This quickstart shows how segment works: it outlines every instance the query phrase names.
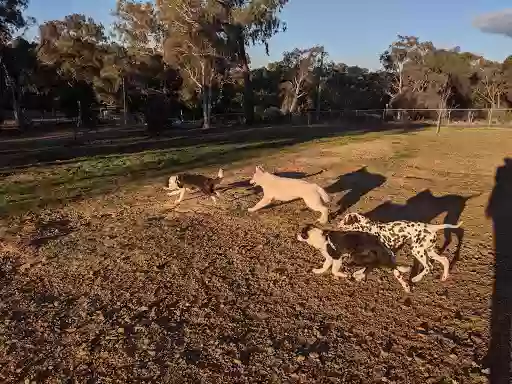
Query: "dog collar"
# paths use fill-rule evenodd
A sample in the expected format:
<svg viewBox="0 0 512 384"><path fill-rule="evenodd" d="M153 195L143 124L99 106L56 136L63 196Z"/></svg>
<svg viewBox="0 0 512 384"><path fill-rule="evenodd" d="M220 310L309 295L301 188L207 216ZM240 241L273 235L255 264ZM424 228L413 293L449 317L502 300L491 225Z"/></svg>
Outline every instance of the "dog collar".
<svg viewBox="0 0 512 384"><path fill-rule="evenodd" d="M336 249L336 248L332 242L331 241L329 236L327 236L327 244L329 244L335 251Z"/></svg>

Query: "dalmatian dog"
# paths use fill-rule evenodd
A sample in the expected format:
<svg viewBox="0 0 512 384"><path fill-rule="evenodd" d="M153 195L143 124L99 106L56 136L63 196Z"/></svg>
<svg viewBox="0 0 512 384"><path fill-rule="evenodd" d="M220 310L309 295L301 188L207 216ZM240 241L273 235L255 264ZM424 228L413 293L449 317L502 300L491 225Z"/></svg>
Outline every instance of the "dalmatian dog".
<svg viewBox="0 0 512 384"><path fill-rule="evenodd" d="M313 269L313 273L318 274L322 274L332 267L332 273L334 277L347 277L346 273L339 271L343 264L349 267L354 266L365 267L353 273L354 280L360 281L364 279L373 268L382 268L391 269L395 277L402 286L406 293L411 291L409 285L403 278L401 273L410 272L410 267L397 265L393 253L385 247L378 237L372 234L364 232L344 232L340 231L324 230L315 226L308 224L301 229L297 236L298 241L304 242L317 249L325 259L324 263L322 267Z"/></svg>
<svg viewBox="0 0 512 384"><path fill-rule="evenodd" d="M376 235L382 242L387 247L393 251L400 249L404 244L410 243L412 255L423 265L423 270L410 280L414 283L419 282L425 275L431 271L432 267L430 259L434 260L442 264L444 270L440 281L445 281L449 275L449 262L448 258L438 255L435 250L436 240L436 232L446 228L458 228L462 225L462 221L455 225L445 224L437 225L408 221L395 221L387 223L376 222L358 213L348 213L337 226L344 231L356 231L367 232Z"/></svg>

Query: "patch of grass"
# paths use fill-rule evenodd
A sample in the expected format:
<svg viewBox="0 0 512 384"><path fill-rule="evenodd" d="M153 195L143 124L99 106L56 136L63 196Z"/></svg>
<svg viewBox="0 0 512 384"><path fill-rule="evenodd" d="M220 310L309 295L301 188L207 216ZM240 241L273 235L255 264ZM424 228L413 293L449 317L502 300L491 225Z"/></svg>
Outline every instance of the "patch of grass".
<svg viewBox="0 0 512 384"><path fill-rule="evenodd" d="M0 216L38 208L52 204L59 204L114 191L121 185L123 189L135 187L141 182L200 166L201 167L223 165L260 156L270 156L279 151L287 152L301 150L310 145L344 145L356 141L368 141L387 135L398 134L400 130L392 130L384 132L376 132L352 131L323 138L313 135L307 138L263 138L263 140L238 143L199 144L191 146L161 150L151 150L137 153L80 158L73 162L45 167L32 167L6 176L0 187Z"/></svg>
<svg viewBox="0 0 512 384"><path fill-rule="evenodd" d="M417 153L418 152L416 149L403 147L402 148L396 149L393 153L393 155L390 160L399 160L397 161L403 160L407 160L414 157Z"/></svg>
<svg viewBox="0 0 512 384"><path fill-rule="evenodd" d="M43 168L34 168L25 170L22 174L18 173L7 176L0 186L0 216L45 206L49 204L76 200L81 198L115 191L120 184L125 188L127 183L145 180L190 168L197 165L203 166L228 163L246 158L250 158L289 144L289 140L272 140L272 141L243 144L200 145L182 148L141 152L136 154L101 156L90 158L79 159L74 163Z"/></svg>
<svg viewBox="0 0 512 384"><path fill-rule="evenodd" d="M347 132L347 135L339 135L330 137L326 137L316 138L306 142L293 146L293 150L303 148L308 146L312 144L319 145L344 145L355 142L364 141L368 141L378 139L383 137L395 135L405 133L400 129L395 129L391 130L375 132L369 132L365 130L358 130Z"/></svg>

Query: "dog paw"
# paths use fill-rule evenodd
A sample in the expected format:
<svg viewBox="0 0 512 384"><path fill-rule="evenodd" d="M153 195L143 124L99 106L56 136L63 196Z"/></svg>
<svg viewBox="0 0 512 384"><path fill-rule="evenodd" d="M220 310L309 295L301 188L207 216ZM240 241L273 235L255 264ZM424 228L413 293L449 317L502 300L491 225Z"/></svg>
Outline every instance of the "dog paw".
<svg viewBox="0 0 512 384"><path fill-rule="evenodd" d="M413 277L411 280L413 283L417 283L417 282L421 281L421 280L423 277L424 276L420 274L418 275Z"/></svg>
<svg viewBox="0 0 512 384"><path fill-rule="evenodd" d="M446 281L448 279L448 275L443 275L440 280L441 281Z"/></svg>
<svg viewBox="0 0 512 384"><path fill-rule="evenodd" d="M256 210L253 208L248 208L247 211L251 213L255 212Z"/></svg>
<svg viewBox="0 0 512 384"><path fill-rule="evenodd" d="M336 278L346 278L347 276L347 274L346 273L338 272L337 273L333 273L333 276Z"/></svg>
<svg viewBox="0 0 512 384"><path fill-rule="evenodd" d="M325 272L324 270L320 269L313 269L312 272L316 274L321 274Z"/></svg>
<svg viewBox="0 0 512 384"><path fill-rule="evenodd" d="M410 286L408 284L404 284L406 285L403 285L403 288L406 293L410 293L411 291Z"/></svg>
<svg viewBox="0 0 512 384"><path fill-rule="evenodd" d="M363 280L364 280L365 276L364 273L359 273L355 272L352 276L355 280L359 282Z"/></svg>

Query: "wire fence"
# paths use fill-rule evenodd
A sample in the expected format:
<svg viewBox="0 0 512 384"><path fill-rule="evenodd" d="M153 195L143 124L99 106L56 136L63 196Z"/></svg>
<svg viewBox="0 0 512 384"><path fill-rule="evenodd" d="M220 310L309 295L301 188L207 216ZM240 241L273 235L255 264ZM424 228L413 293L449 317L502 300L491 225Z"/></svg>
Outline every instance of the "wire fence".
<svg viewBox="0 0 512 384"><path fill-rule="evenodd" d="M439 124L445 126L457 125L462 126L501 126L512 125L512 109L504 108L490 109L490 108L485 109L390 109L368 110L354 110L354 116L369 119L378 119L384 121L408 122L413 121L434 124Z"/></svg>
<svg viewBox="0 0 512 384"><path fill-rule="evenodd" d="M260 120L265 124L305 124L309 125L327 123L372 124L383 123L400 123L398 124L422 123L427 125L458 126L512 126L512 109L501 108L497 109L356 109L334 110L309 110L287 116L265 116ZM230 113L212 115L212 125L239 125L244 123L244 113ZM203 120L195 120L200 122Z"/></svg>
<svg viewBox="0 0 512 384"><path fill-rule="evenodd" d="M478 126L482 127L491 126L512 127L512 108L486 109L356 109L334 110L309 110L285 116L279 113L279 109L273 108L274 113L265 113L261 116L257 116L257 123L265 126L289 124L296 125L331 124L370 125L390 123L401 124L411 124L418 123L429 125L472 127ZM145 129L145 119L143 113L129 113L125 116L121 109L100 110L98 128L104 126L130 129ZM78 126L76 118L70 118L58 113L44 114L31 113L30 118L35 127L34 131L51 131L69 128L74 129ZM235 129L245 124L245 118L243 112L231 112L233 113L212 114L211 119L211 126L229 129ZM166 125L165 129L187 129L202 128L203 120L198 116L191 115L186 120L179 117L171 118ZM14 126L12 122L3 125L4 129ZM91 129L83 127L78 129Z"/></svg>
<svg viewBox="0 0 512 384"><path fill-rule="evenodd" d="M345 122L354 123L384 123L388 122L401 123L414 123L435 124L439 123L444 126L512 126L512 109L498 109L356 109L334 110L315 110L303 111L287 116L277 115L261 116L257 121L266 124L306 124L310 125L320 123L341 123ZM239 112L215 114L211 117L211 126L239 126L245 123L244 113ZM192 119L184 122L202 124L202 119Z"/></svg>

